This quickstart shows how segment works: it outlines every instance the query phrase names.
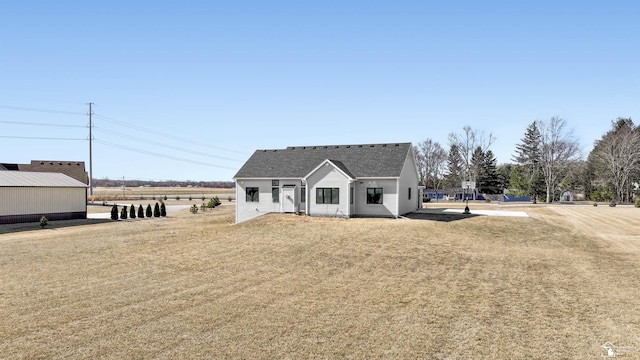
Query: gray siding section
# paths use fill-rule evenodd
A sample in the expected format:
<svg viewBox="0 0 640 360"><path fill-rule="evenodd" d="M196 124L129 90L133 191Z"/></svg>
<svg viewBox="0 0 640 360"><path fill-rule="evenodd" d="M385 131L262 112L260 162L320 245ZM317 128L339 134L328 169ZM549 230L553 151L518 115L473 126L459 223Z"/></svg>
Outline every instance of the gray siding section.
<svg viewBox="0 0 640 360"><path fill-rule="evenodd" d="M356 209L355 213L359 216L390 217L394 217L397 216L397 181L396 179L365 179L358 181L355 189L356 197L355 201L356 205ZM383 204L367 204L367 188L383 188Z"/></svg>
<svg viewBox="0 0 640 360"><path fill-rule="evenodd" d="M0 218L3 223L11 222L34 221L36 216L38 221L41 216L49 214L53 218L49 220L68 218L86 218L86 188L59 188L37 187L0 187Z"/></svg>
<svg viewBox="0 0 640 360"><path fill-rule="evenodd" d="M333 165L327 163L307 178L307 185L310 189L307 201L308 211L308 215L325 216L350 217L349 189L350 185L347 178ZM318 204L316 200L316 190L319 188L339 188L339 204Z"/></svg>
<svg viewBox="0 0 640 360"><path fill-rule="evenodd" d="M401 176L399 180L399 192L398 215L403 215L418 209L422 199L419 200L418 185L418 179L419 179L412 151L405 160L405 162ZM409 188L411 189L411 199L408 198Z"/></svg>

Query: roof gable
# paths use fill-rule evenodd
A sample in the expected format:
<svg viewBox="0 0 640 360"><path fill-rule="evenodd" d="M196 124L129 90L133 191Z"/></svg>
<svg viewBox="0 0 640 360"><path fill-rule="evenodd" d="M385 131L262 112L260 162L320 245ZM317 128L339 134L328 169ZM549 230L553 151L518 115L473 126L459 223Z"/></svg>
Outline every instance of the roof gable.
<svg viewBox="0 0 640 360"><path fill-rule="evenodd" d="M286 149L258 150L252 155L233 178L303 178L318 166L326 160L330 160L335 166L353 178L372 177L400 177L405 160L412 148L411 143L392 143L386 144L307 146L287 147Z"/></svg>
<svg viewBox="0 0 640 360"><path fill-rule="evenodd" d="M326 164L330 164L336 169L344 176L347 178L351 179L355 179L355 178L344 165L342 162L338 161L334 161L327 159L317 166L310 172L303 177L305 180L314 173L319 170L322 166Z"/></svg>

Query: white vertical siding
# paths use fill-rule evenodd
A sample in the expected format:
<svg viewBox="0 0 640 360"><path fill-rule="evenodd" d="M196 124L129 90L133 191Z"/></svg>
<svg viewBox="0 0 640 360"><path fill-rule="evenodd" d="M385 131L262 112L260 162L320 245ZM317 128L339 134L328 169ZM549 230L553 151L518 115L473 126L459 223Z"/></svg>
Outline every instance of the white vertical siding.
<svg viewBox="0 0 640 360"><path fill-rule="evenodd" d="M396 216L398 194L397 193L397 179L363 179L356 181L355 194L355 215L360 216L369 216L392 217ZM383 188L383 204L367 204L367 188Z"/></svg>
<svg viewBox="0 0 640 360"><path fill-rule="evenodd" d="M417 210L419 202L416 201L416 197L419 197L418 188L418 173L417 173L414 155L411 150L406 157L399 181L399 202L398 204L399 216ZM408 199L408 189L411 188L411 199Z"/></svg>
<svg viewBox="0 0 640 360"><path fill-rule="evenodd" d="M237 193L236 204L236 223L242 222L271 212L280 212L280 203L274 203L272 200L272 180L261 180L237 179L236 184ZM257 187L259 190L259 202L246 202L246 187Z"/></svg>
<svg viewBox="0 0 640 360"><path fill-rule="evenodd" d="M0 187L0 216L21 215L55 213L86 212L86 188L39 187Z"/></svg>
<svg viewBox="0 0 640 360"><path fill-rule="evenodd" d="M315 173L311 174L307 179L308 194L307 205L309 211L308 215L351 217L349 197L349 179L332 165L328 163L324 165L317 169ZM339 188L339 204L316 204L316 188Z"/></svg>

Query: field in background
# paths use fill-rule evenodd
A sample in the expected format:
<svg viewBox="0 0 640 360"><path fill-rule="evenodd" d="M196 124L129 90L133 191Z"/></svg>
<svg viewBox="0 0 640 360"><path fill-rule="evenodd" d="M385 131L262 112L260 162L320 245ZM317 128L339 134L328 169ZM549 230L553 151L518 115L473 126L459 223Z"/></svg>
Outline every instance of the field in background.
<svg viewBox="0 0 640 360"><path fill-rule="evenodd" d="M640 358L640 299L637 292L640 275L640 210L631 207L523 206L531 218L471 217L451 221L315 218L291 215L269 215L237 225L232 225L234 205L227 205L195 216L185 210L166 218L97 223L91 225L63 227L53 221L49 229L0 234L0 357L17 358L423 358L428 359L471 358L601 358L604 342L639 348L623 358Z"/></svg>
<svg viewBox="0 0 640 360"><path fill-rule="evenodd" d="M93 196L89 196L89 201L97 202L119 200L137 200L141 199L148 200L153 200L154 196L158 200L166 196L173 201L177 195L182 200L186 200L190 196L194 199L200 199L204 196L207 200L214 196L218 196L222 200L226 200L230 197L235 200L235 189L233 188L176 187L115 187L109 188L103 187L93 188Z"/></svg>

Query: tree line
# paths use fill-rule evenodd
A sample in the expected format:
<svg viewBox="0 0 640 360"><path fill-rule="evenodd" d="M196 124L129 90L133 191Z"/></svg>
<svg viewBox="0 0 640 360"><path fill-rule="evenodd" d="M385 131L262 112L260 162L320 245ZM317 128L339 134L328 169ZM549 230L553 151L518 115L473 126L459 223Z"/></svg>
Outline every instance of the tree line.
<svg viewBox="0 0 640 360"><path fill-rule="evenodd" d="M127 187L139 187L143 186L156 187L186 187L190 186L193 187L216 188L234 188L236 184L232 181L192 181L188 180L184 181L176 181L172 180L160 181L138 180L134 179L129 180L115 179L103 178L105 179L93 179L92 185L96 187L121 187L123 184Z"/></svg>
<svg viewBox="0 0 640 360"><path fill-rule="evenodd" d="M509 163L498 165L495 157L490 148L495 141L493 134L487 135L466 125L461 133L450 133L448 137L448 151L432 139L426 139L415 146L416 158L422 184L430 189L461 188L462 181L475 181L478 192L486 194L501 194L506 188L513 196L530 196L534 199L541 199L548 203L559 200L560 193L566 189L583 191L586 199L597 201L631 202L634 196L640 197L638 186L640 182L640 126L636 126L630 118L618 118L611 122L611 129L596 141L586 160L581 157L580 144L565 120L554 117L548 120L535 120L528 125Z"/></svg>

